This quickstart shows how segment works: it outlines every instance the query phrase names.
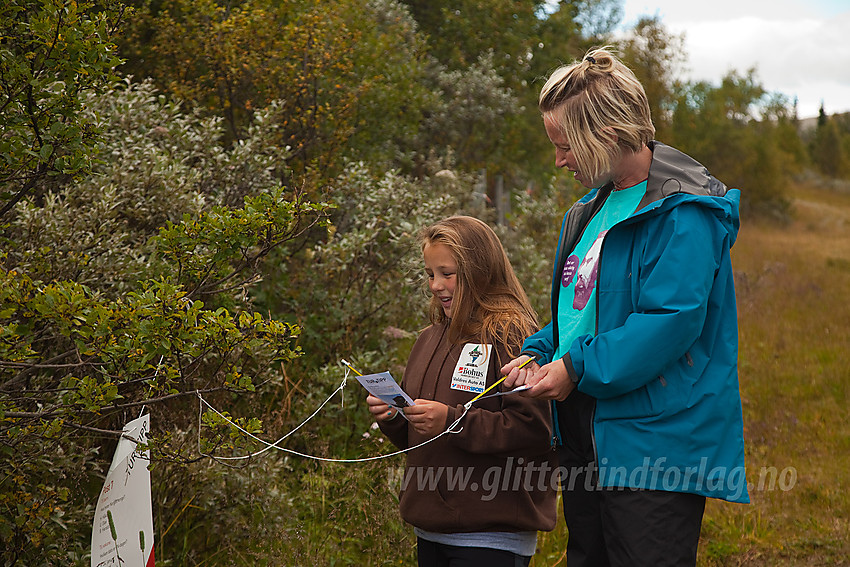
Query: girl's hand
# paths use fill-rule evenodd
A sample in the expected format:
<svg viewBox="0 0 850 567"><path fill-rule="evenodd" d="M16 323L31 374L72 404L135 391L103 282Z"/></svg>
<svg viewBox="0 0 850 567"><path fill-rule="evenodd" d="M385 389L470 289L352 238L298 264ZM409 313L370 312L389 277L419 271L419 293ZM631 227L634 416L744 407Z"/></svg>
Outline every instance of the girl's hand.
<svg viewBox="0 0 850 567"><path fill-rule="evenodd" d="M431 400L415 399L414 405L406 407L404 411L406 416L416 432L429 437L435 437L445 430L448 411L448 406L440 402Z"/></svg>
<svg viewBox="0 0 850 567"><path fill-rule="evenodd" d="M395 418L398 412L379 398L369 394L366 399L370 411L377 421L383 422Z"/></svg>
<svg viewBox="0 0 850 567"><path fill-rule="evenodd" d="M529 383L529 379L541 368L534 360L521 368L517 368L531 358L525 354L505 364L501 369L501 373L506 376L504 383L505 389L512 389L523 385Z"/></svg>

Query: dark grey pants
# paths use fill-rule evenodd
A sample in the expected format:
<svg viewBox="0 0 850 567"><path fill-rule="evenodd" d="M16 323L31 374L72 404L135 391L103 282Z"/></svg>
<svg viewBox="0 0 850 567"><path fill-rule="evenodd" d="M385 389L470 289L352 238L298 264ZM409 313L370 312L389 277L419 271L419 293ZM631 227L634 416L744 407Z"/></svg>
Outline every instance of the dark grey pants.
<svg viewBox="0 0 850 567"><path fill-rule="evenodd" d="M701 525L705 507L705 497L692 494L647 490L596 489L592 463L594 459L590 429L595 400L579 392L573 392L565 401L558 403L559 427L564 445L559 448L559 462L570 474L561 482L564 514L569 534L567 546L567 567L694 567L696 561Z"/></svg>

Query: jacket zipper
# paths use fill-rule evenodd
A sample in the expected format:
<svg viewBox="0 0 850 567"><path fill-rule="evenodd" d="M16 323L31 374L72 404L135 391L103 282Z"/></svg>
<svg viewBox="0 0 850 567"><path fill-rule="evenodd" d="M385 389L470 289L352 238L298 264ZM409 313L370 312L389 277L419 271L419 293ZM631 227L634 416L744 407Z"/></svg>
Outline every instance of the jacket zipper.
<svg viewBox="0 0 850 567"><path fill-rule="evenodd" d="M597 277L594 336L597 336L599 332L599 314L600 310L599 303L600 293L599 293L601 278L602 259L604 255L604 247L612 230L621 225L634 219L638 213L633 214L609 228L601 244L599 254L599 260L597 266ZM594 463L596 467L595 471L597 484L599 480L599 459L594 425L597 406L595 398L590 416L590 431ZM657 205L651 208L655 208L659 205Z"/></svg>
<svg viewBox="0 0 850 567"><path fill-rule="evenodd" d="M599 256L599 260L597 264L597 280L595 310L595 319L594 336L598 336L599 330L599 316L600 310L599 303L600 297L599 288L600 290L602 261L605 244L607 240L607 236L616 225L613 225L607 232L600 246ZM592 409L590 413L590 431L593 455L593 460L595 465L595 482L599 488L599 461L594 423L595 421L595 415L597 408L597 400L594 398Z"/></svg>
<svg viewBox="0 0 850 567"><path fill-rule="evenodd" d="M551 401L552 414L553 428L553 432L552 441L553 447L562 446L563 442L560 431L558 414L557 407L557 403L555 399Z"/></svg>
<svg viewBox="0 0 850 567"><path fill-rule="evenodd" d="M568 235L573 233L577 220L567 217L565 221L559 240L559 246L561 253L556 255L556 264L553 289L558 289L558 266L562 265L561 256L565 253L569 255L569 251L564 252ZM598 465L599 460L595 435L594 423L596 410L596 400L593 405L590 417L590 431L594 463ZM554 428L558 442L562 445L563 441L561 437L557 417L556 403L553 399L552 404ZM601 245L597 267L597 282L601 281L601 270L603 251L607 238L607 234ZM599 322L599 293L597 289L595 312L595 334L598 334ZM553 317L553 331L555 340L553 344L553 349L557 349L557 344L560 339L555 317ZM553 298L552 307L553 314L557 312L557 302ZM633 218L633 214L610 228L609 231L626 220ZM573 246L578 237L574 235ZM593 213L598 212L598 207ZM583 227L587 227L587 221Z"/></svg>
<svg viewBox="0 0 850 567"><path fill-rule="evenodd" d="M635 214L630 215L630 216L609 228L601 244L599 254L599 260L597 266L597 278L595 314L595 321L594 336L597 336L599 332L599 316L600 310L599 303L600 295L599 290L602 279L601 277L602 259L604 255L604 247L612 230L618 226L634 218ZM597 401L594 399L592 410L590 413L590 431L594 463L596 466L596 481L599 482L599 461L596 437L594 424L597 407Z"/></svg>

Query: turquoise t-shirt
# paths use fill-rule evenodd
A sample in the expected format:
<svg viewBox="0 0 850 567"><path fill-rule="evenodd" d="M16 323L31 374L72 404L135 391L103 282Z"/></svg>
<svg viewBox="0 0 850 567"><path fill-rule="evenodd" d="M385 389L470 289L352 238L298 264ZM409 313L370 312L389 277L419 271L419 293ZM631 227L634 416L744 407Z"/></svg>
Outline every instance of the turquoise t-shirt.
<svg viewBox="0 0 850 567"><path fill-rule="evenodd" d="M647 183L644 181L634 186L610 193L602 207L590 221L580 239L568 257L563 267L558 307L559 343L556 350L554 360L561 358L567 353L572 343L578 336L595 333L595 319L597 295L596 286L599 258L603 240L608 230L635 212L636 208L645 194Z"/></svg>

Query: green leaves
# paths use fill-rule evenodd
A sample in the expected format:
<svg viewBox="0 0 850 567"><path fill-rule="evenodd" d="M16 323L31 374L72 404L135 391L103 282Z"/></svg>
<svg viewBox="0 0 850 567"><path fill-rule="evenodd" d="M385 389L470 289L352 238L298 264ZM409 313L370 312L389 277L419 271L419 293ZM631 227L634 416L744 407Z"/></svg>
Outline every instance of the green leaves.
<svg viewBox="0 0 850 567"><path fill-rule="evenodd" d="M122 385L141 381L146 383L152 395L174 393L176 384L190 388L202 378L208 386L215 386L217 374L219 387L253 390L252 369L259 360L275 361L291 359L295 354L293 342L299 331L296 326L266 319L258 314L245 312L234 314L223 308L213 311L205 310L201 302L190 300L179 286L161 281L146 281L142 290L117 299L108 299L72 282L62 282L41 286L7 271L4 275L4 306L3 330L0 354L3 361L18 361L11 368L36 368L39 359L48 356L36 337L51 332L72 348L72 357L78 362L53 366L55 370L63 370L65 375L61 382L64 394L50 402L51 396L35 390L10 407L21 407L29 397L51 407L50 415L73 415L74 407L81 406L86 412L99 413L124 397L119 391ZM27 335L17 334L21 329L37 329L38 333ZM23 294L20 290L39 287L39 293ZM204 372L209 364L218 369L212 375Z"/></svg>
<svg viewBox="0 0 850 567"><path fill-rule="evenodd" d="M250 435L260 436L263 432L261 421L255 418L235 418L225 411L219 413L207 410L202 416L202 426L205 430L201 440L201 452L208 454L213 454L221 452L229 454L236 450L247 452L256 448L256 444L249 440L243 431L247 431Z"/></svg>
<svg viewBox="0 0 850 567"><path fill-rule="evenodd" d="M245 198L245 207L236 210L218 207L196 219L187 216L178 224L168 223L153 240L164 259L178 266L178 281L186 280L193 296L221 292L220 285L230 290L246 283L236 277L249 269L256 272L259 261L276 247L317 223L324 224L329 205L287 200L283 189L279 188L272 192Z"/></svg>
<svg viewBox="0 0 850 567"><path fill-rule="evenodd" d="M197 216L186 214L181 222L167 225L153 241L158 250L149 264L161 277L134 282L119 293L102 280L97 282L102 290L70 280L40 281L16 270L0 269L0 446L15 446L18 454L38 454L40 439L52 439L75 456L92 442L74 434L81 429L97 431L120 430L124 416L144 405L156 408L164 433L153 432L151 442L157 454L185 460L181 445L171 445L170 428L183 421L179 412L171 413L181 398L191 398L196 391L256 392L259 383L278 383L282 365L301 355L296 343L300 327L256 313L242 297L257 280L262 257L323 220L327 205L288 199L283 188L246 199L243 210L220 206ZM37 503L5 509L0 522L0 533L11 534L9 553L17 553L52 537ZM32 463L37 474L0 486L0 507L24 501L37 492L29 479L44 476L44 464ZM43 489L52 509L50 518L85 509L79 500L66 504L61 497L62 476L54 489ZM213 430L209 453L241 446L236 440L221 441ZM18 465L5 458L0 471L7 479ZM261 431L260 419L246 419L242 425L248 430ZM61 455L51 455L62 475L69 461ZM46 247L45 257L62 242ZM120 265L110 267L120 276Z"/></svg>
<svg viewBox="0 0 850 567"><path fill-rule="evenodd" d="M121 8L113 0L78 2L67 0L9 0L0 11L0 36L4 37L0 51L0 89L3 93L0 109L0 122L5 126L0 148L0 184L6 186L14 196L0 203L1 217L42 178L59 173L74 175L84 172L91 164L86 158L93 143L91 128L78 120L82 107L81 96L83 92L102 85L113 78L112 70L119 62L110 39L115 21L120 19Z"/></svg>

